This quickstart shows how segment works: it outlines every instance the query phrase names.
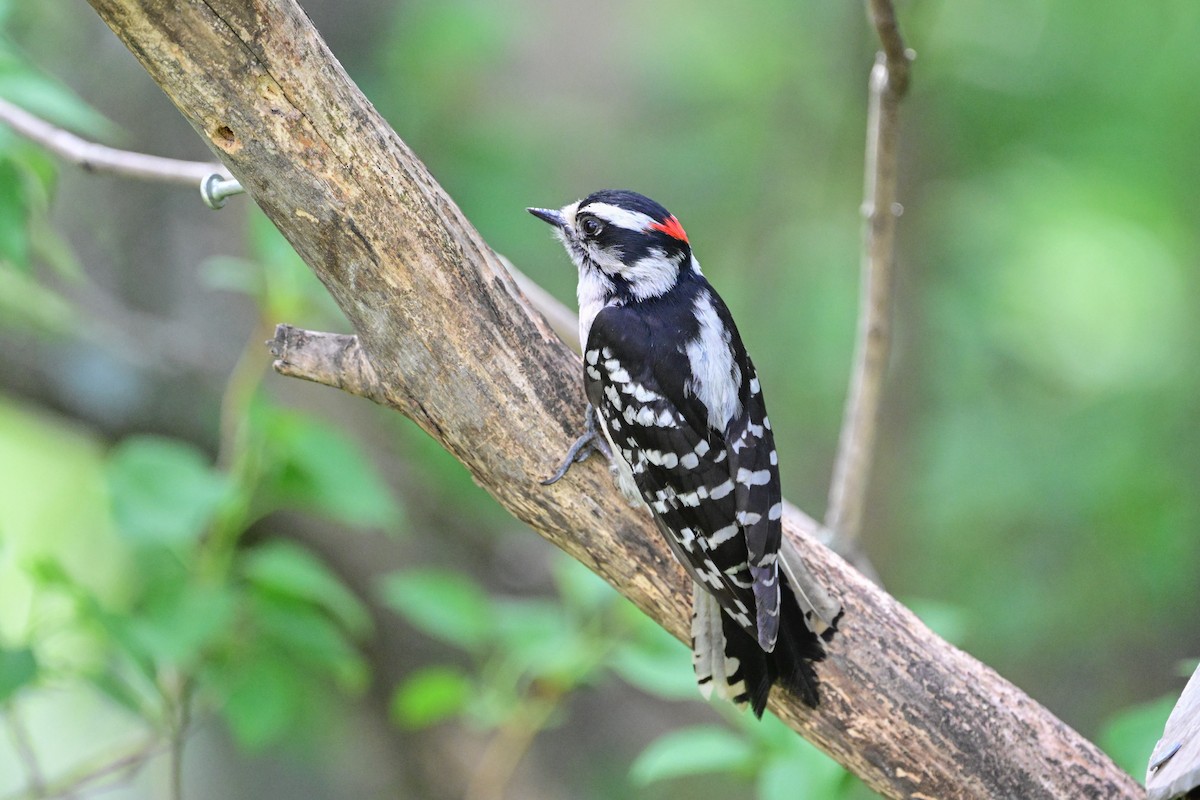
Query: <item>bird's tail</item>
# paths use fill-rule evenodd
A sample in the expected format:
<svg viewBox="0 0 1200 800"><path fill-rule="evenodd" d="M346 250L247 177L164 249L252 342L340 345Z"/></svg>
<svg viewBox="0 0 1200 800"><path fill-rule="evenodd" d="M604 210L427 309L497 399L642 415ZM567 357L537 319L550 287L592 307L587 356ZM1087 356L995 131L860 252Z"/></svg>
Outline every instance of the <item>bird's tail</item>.
<svg viewBox="0 0 1200 800"><path fill-rule="evenodd" d="M817 675L813 664L826 658L823 642L832 638L840 614L833 616L819 634L809 627L810 614L804 611L796 593L792 592L786 570L781 576L783 580L781 619L778 637L773 652L763 652L758 641L721 610L718 600L698 585L694 583L692 632L693 662L699 687L706 698L716 695L741 707L749 704L757 717L762 717L772 685L778 682L794 693L808 706L816 707L819 700Z"/></svg>

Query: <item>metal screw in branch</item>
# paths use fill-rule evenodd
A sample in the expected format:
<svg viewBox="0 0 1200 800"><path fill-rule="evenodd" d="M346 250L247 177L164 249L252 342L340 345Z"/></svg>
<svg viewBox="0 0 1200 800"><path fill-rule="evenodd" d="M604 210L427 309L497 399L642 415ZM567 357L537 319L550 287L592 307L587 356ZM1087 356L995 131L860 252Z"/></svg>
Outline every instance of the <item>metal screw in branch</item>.
<svg viewBox="0 0 1200 800"><path fill-rule="evenodd" d="M225 199L231 196L244 193L245 189L238 180L225 177L219 173L213 173L204 178L201 183L200 192L204 203L210 208L216 210L223 207Z"/></svg>

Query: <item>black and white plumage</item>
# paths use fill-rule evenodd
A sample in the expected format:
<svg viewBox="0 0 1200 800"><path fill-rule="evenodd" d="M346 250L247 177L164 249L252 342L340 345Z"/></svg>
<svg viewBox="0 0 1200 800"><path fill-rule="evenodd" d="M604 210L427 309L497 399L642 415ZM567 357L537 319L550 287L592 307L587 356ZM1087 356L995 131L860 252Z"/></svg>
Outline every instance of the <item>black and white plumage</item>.
<svg viewBox="0 0 1200 800"><path fill-rule="evenodd" d="M631 191L604 190L557 210L530 208L530 212L553 226L579 270L578 293L589 428L548 483L558 480L589 444L608 454L625 495L646 501L669 546L694 580L692 633L694 666L701 690L750 707L761 717L772 684L781 681L812 707L818 703L817 678L812 663L824 659L823 640L832 637L839 611L818 586L789 586L807 579L802 567L780 569L782 503L776 450L759 380L728 309L701 272L682 225L660 204ZM604 440L589 441L597 419Z"/></svg>

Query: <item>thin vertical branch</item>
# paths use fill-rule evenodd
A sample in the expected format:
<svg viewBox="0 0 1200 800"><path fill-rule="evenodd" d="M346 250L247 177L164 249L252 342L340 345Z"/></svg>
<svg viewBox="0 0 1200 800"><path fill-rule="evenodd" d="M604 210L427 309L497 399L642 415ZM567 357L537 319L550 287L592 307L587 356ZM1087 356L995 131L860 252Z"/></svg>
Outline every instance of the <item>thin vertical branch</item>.
<svg viewBox="0 0 1200 800"><path fill-rule="evenodd" d="M45 779L30 735L14 704L10 703L4 710L8 729L19 760L22 764L26 774L28 785L28 795L33 798L41 798L47 796Z"/></svg>
<svg viewBox="0 0 1200 800"><path fill-rule="evenodd" d="M833 547L852 557L857 554L870 470L875 448L884 379L891 349L891 315L896 219L900 210L896 197L899 126L899 104L908 87L911 56L900 36L891 0L870 0L869 10L883 47L871 72L865 167L864 207L865 224L859 320L853 370L829 497L826 525L833 533Z"/></svg>

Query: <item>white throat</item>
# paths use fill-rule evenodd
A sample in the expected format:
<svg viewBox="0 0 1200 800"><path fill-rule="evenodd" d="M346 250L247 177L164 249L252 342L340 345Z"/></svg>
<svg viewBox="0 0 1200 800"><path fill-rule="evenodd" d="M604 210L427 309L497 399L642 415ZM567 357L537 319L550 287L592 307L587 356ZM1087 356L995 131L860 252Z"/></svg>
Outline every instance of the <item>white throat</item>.
<svg viewBox="0 0 1200 800"><path fill-rule="evenodd" d="M586 350L590 329L597 315L607 303L613 288L612 283L596 268L586 264L579 266L579 279L577 287L577 294L579 314L580 349Z"/></svg>

